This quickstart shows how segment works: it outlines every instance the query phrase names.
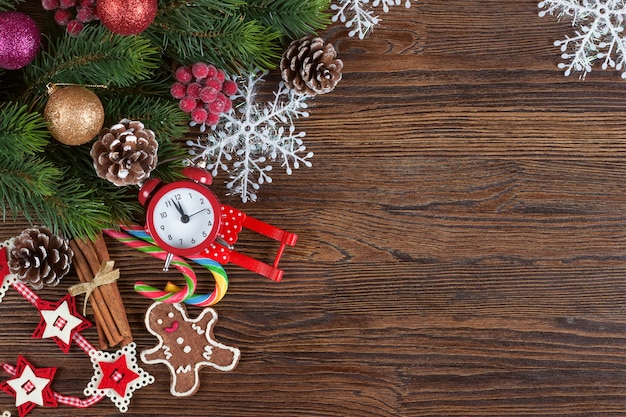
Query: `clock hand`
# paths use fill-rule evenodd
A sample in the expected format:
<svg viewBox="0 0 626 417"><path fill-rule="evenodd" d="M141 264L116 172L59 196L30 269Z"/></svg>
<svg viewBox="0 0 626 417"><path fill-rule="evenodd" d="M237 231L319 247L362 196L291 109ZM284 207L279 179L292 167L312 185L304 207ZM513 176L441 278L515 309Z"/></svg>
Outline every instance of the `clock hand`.
<svg viewBox="0 0 626 417"><path fill-rule="evenodd" d="M190 218L194 216L195 216L195 215L207 210L208 209L203 209L201 210L200 210L188 216Z"/></svg>
<svg viewBox="0 0 626 417"><path fill-rule="evenodd" d="M182 215L185 215L184 211L181 204L176 202L174 199L170 199L178 212Z"/></svg>
<svg viewBox="0 0 626 417"><path fill-rule="evenodd" d="M187 216L182 207L182 204L178 202L178 203L172 199L171 200L179 214L181 214L181 222L184 223L188 223L189 221L189 216Z"/></svg>

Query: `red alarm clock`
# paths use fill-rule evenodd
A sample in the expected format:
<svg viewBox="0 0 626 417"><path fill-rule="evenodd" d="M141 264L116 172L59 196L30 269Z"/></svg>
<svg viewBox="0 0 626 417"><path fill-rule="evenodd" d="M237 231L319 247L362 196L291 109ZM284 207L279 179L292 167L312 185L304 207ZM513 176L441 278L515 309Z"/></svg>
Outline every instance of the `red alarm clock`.
<svg viewBox="0 0 626 417"><path fill-rule="evenodd" d="M157 179L151 179L145 182L139 193L139 202L147 208L145 228L158 246L169 253L164 269L167 270L173 255L191 258L211 258L222 264L232 262L276 281L282 280L283 271L276 268L286 245L295 246L297 235L285 231L256 219L234 208L221 204L216 196L208 187L212 181L212 176L206 170L195 167L186 167L182 174L188 178L169 183L164 183ZM240 231L244 227L281 242L273 265L269 265L233 250Z"/></svg>
<svg viewBox="0 0 626 417"><path fill-rule="evenodd" d="M163 184L160 180L152 179L146 182L140 190L139 201L147 207L146 220L146 228L159 247L174 255L183 256L190 256L200 252L217 238L221 220L221 205L215 194L205 185L210 185L212 178L207 172L198 168L188 167L182 172L188 179Z"/></svg>

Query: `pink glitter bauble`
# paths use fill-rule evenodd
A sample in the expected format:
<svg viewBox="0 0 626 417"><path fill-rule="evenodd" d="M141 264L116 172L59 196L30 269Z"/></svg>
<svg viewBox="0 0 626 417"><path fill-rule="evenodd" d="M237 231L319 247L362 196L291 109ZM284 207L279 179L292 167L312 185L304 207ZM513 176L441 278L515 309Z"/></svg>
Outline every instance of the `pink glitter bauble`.
<svg viewBox="0 0 626 417"><path fill-rule="evenodd" d="M114 33L127 36L139 34L150 26L156 16L158 9L158 0L98 0L97 5L96 14L105 27Z"/></svg>
<svg viewBox="0 0 626 417"><path fill-rule="evenodd" d="M29 64L33 60L40 49L41 41L41 34L34 20L24 13L12 11L0 12L0 68L12 70L22 68Z"/></svg>

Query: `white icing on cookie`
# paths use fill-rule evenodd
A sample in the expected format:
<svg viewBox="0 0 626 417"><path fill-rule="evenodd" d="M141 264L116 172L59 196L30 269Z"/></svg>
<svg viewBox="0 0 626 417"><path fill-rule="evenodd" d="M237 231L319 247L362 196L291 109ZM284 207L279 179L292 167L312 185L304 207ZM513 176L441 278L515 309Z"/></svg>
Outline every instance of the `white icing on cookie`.
<svg viewBox="0 0 626 417"><path fill-rule="evenodd" d="M188 365L184 366L179 366L176 370L176 372L177 374L190 372L192 369L191 365Z"/></svg>
<svg viewBox="0 0 626 417"><path fill-rule="evenodd" d="M170 351L170 347L166 345L163 345L162 348L164 354L167 360L171 359L173 355Z"/></svg>

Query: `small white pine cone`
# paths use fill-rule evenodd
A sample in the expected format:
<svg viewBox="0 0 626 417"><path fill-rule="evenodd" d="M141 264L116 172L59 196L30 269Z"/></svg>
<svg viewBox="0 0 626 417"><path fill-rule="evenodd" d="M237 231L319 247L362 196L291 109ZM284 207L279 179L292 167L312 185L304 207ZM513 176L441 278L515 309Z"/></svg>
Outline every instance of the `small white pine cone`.
<svg viewBox="0 0 626 417"><path fill-rule="evenodd" d="M158 143L152 130L145 129L142 122L124 119L110 128L104 128L100 133L97 141L92 145L91 154L94 167L98 176L109 181L118 186L139 184L147 179L152 171L156 166L158 158Z"/></svg>
<svg viewBox="0 0 626 417"><path fill-rule="evenodd" d="M327 43L320 37L309 35L291 43L283 54L280 64L281 75L287 86L297 93L313 96L327 93L333 90L342 77L343 62L338 57L333 44Z"/></svg>
<svg viewBox="0 0 626 417"><path fill-rule="evenodd" d="M28 284L36 290L41 289L45 285L56 286L65 275L69 272L74 254L67 240L53 233L46 227L34 227L25 230L15 238L13 246L10 251L8 263L12 273L16 274L21 282Z"/></svg>

